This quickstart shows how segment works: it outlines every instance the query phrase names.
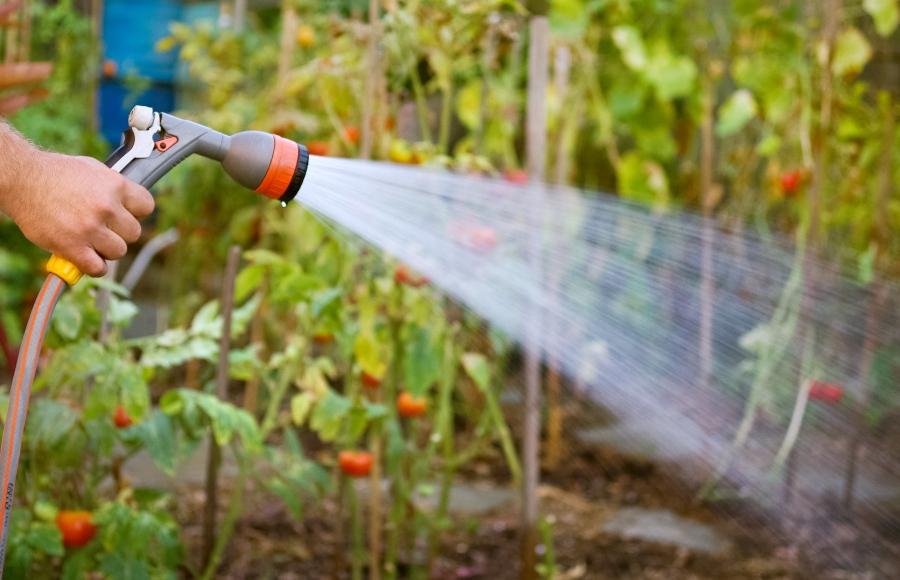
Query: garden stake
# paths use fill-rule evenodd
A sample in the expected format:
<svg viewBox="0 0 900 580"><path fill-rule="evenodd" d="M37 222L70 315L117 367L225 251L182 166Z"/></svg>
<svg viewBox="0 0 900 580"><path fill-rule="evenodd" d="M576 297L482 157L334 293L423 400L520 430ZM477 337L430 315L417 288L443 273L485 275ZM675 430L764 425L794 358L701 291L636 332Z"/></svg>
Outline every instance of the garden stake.
<svg viewBox="0 0 900 580"><path fill-rule="evenodd" d="M107 166L148 189L179 163L194 153L221 162L226 172L239 183L285 205L294 198L302 185L309 165L309 153L305 146L268 133L256 131L247 131L228 136L207 127L164 113L157 113L147 107L137 106L130 112L128 129L123 134L122 144L106 161ZM5 499L0 505L0 578L2 573L8 539L8 528L14 493L15 482L31 387L35 376L43 340L54 309L67 284L71 286L80 280L82 274L72 263L54 255L47 263L48 276L39 294L28 322L11 388L0 454L0 469Z"/></svg>

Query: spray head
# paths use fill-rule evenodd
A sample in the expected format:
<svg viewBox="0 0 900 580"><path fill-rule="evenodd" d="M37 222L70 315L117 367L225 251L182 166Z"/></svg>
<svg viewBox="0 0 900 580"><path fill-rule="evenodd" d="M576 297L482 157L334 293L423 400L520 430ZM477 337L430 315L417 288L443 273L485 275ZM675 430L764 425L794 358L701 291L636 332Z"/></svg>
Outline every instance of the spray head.
<svg viewBox="0 0 900 580"><path fill-rule="evenodd" d="M185 158L195 153L219 161L230 176L243 186L286 204L296 196L304 180L309 164L309 154L306 147L275 135L257 131L247 131L228 136L205 126L164 113L156 113L149 107L135 106L129 116L129 127L124 132L121 145L106 161L107 166L148 189ZM80 279L81 273L72 263L54 255L48 263L48 272L53 273L71 285Z"/></svg>
<svg viewBox="0 0 900 580"><path fill-rule="evenodd" d="M285 204L295 197L303 183L309 164L309 154L306 147L275 135L258 131L246 131L227 136L208 127L164 113L157 113L148 107L136 106L129 116L129 127L124 134L122 144L107 161L107 165L148 188L189 155L198 154L221 162L226 172L239 184Z"/></svg>
<svg viewBox="0 0 900 580"><path fill-rule="evenodd" d="M305 146L272 134L256 131L244 131L228 137L226 154L221 161L226 172L238 183L263 195L287 203L295 197L303 183L309 163L309 153Z"/></svg>

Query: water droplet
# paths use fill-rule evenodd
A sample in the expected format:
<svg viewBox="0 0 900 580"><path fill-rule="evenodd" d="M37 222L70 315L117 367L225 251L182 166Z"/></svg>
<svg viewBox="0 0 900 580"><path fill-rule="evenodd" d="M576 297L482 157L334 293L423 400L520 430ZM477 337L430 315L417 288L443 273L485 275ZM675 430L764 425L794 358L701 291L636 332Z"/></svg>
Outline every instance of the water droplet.
<svg viewBox="0 0 900 580"><path fill-rule="evenodd" d="M287 202L283 201L281 201L281 206L282 208L286 208L287 206Z"/></svg>

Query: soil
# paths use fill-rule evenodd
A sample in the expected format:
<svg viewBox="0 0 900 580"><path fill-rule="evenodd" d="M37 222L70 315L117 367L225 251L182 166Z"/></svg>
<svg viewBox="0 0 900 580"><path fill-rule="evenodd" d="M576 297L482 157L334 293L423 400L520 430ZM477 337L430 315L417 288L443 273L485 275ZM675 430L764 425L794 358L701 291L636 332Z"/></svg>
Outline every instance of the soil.
<svg viewBox="0 0 900 580"><path fill-rule="evenodd" d="M807 510L802 502L779 513L777 519L738 499L698 505L693 498L697 488L687 485L674 469L601 446L580 444L570 439L567 456L558 468L542 473L541 510L552 524L556 579L785 579L864 580L900 577L898 512L861 508L851 517L836 508ZM280 503L251 489L245 514L239 521L217 577L228 579L260 578L295 579L349 578L349 549L340 538L337 523L341 518L333 498L310 508L301 522L292 518ZM484 515L457 517L453 528L445 533L430 577L437 579L519 579L520 533L514 504ZM626 538L603 530L603 523L619 510L636 506L663 509L711 526L733 545L729 552L713 555L675 546ZM182 494L180 519L191 555L199 552L203 492ZM498 452L469 465L460 475L461 480L504 486L510 481ZM399 563L400 578L425 578L412 564L422 564L424 546L414 546ZM539 545L539 560L544 562L550 546Z"/></svg>

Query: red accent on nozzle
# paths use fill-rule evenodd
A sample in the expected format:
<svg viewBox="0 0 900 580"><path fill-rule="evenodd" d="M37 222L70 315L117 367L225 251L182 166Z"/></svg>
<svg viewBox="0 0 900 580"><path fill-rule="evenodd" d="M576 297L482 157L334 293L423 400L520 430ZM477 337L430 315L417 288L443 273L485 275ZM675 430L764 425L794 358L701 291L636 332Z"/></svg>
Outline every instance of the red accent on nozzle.
<svg viewBox="0 0 900 580"><path fill-rule="evenodd" d="M300 152L297 144L281 137L273 135L275 141L272 159L268 169L262 181L255 191L276 200L281 198L286 192L291 183L298 164Z"/></svg>

